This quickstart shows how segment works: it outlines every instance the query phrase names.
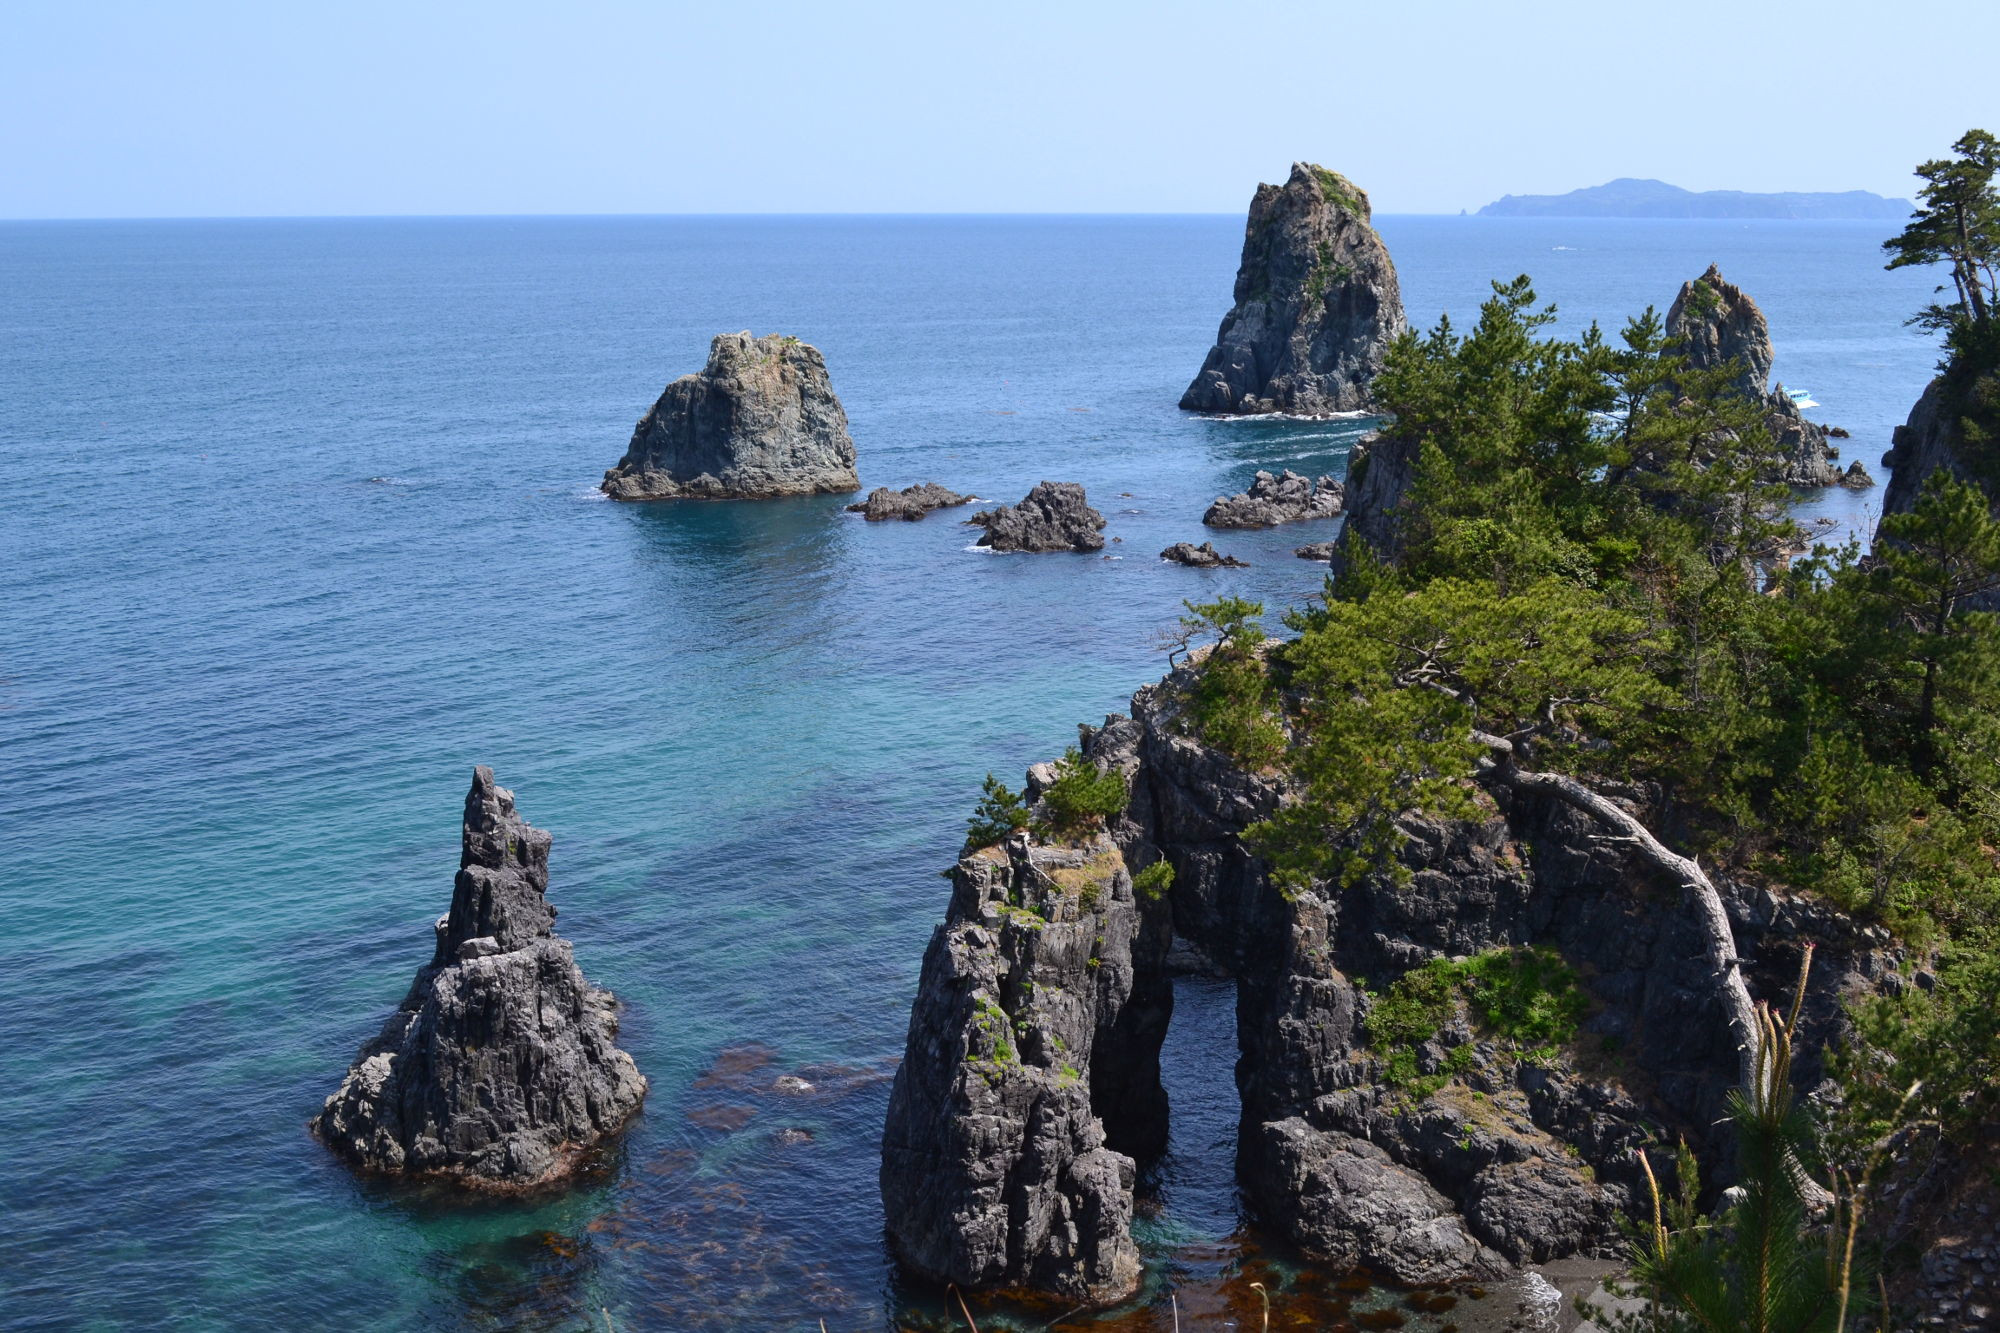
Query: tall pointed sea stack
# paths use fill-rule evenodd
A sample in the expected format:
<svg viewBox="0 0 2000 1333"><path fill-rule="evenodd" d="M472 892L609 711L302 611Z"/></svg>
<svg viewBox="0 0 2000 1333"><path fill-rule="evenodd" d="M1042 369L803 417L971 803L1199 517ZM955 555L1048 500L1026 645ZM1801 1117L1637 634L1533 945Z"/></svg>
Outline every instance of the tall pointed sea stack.
<svg viewBox="0 0 2000 1333"><path fill-rule="evenodd" d="M1736 389L1743 398L1764 403L1766 424L1774 444L1782 480L1792 485L1813 487L1834 485L1841 477L1830 461L1825 428L1807 419L1781 386L1767 389L1775 355L1765 315L1746 293L1723 278L1718 266L1711 264L1702 276L1683 284L1670 308L1667 321L1667 338L1699 370L1734 363L1738 369Z"/></svg>
<svg viewBox="0 0 2000 1333"><path fill-rule="evenodd" d="M1179 402L1184 410L1245 415L1281 412L1310 415L1370 409L1370 386L1390 341L1407 327L1398 280L1388 251L1373 228L1367 194L1335 172L1307 163L1295 163L1285 186L1260 184L1251 204L1231 311L1226 315L1206 362Z"/></svg>
<svg viewBox="0 0 2000 1333"><path fill-rule="evenodd" d="M311 1128L322 1141L356 1166L395 1173L444 1177L487 1188L516 1189L543 1184L570 1174L590 1147L622 1127L639 1108L648 1084L616 1042L615 998L587 984L566 943L552 932L556 911L544 897L551 835L528 825L515 811L511 792L496 786L490 768L477 767L465 805L461 861L449 914L437 921L435 954L380 1034L365 1047Z"/></svg>
<svg viewBox="0 0 2000 1333"><path fill-rule="evenodd" d="M753 337L748 331L715 336L705 369L672 381L636 427L624 458L605 474L601 489L614 500L761 498L856 491L859 484L846 414L833 392L820 351L792 336Z"/></svg>
<svg viewBox="0 0 2000 1333"><path fill-rule="evenodd" d="M1173 999L1162 965L1173 927L1163 900L1136 889L1119 848L1101 832L1067 844L1023 833L964 855L952 873L953 891L947 919L932 935L887 1116L880 1178L888 1231L895 1253L908 1268L928 1279L976 1290L1035 1288L1081 1305L1106 1305L1130 1296L1140 1284L1140 1260L1131 1232L1137 1155L1151 1155L1165 1145L1165 1104L1157 1058ZM1033 793L1053 772L1039 767L1030 774Z"/></svg>

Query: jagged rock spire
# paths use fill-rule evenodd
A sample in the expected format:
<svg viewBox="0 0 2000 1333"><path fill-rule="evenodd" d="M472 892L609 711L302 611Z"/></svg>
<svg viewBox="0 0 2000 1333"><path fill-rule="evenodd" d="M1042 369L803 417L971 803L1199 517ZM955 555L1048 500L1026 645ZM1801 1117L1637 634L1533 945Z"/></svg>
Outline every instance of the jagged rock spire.
<svg viewBox="0 0 2000 1333"><path fill-rule="evenodd" d="M1260 184L1250 206L1232 309L1223 319L1213 348L1179 403L1183 409L1228 414L1292 413L1313 415L1369 409L1371 384L1390 342L1407 327L1398 279L1387 249L1373 228L1367 194L1336 172L1304 162L1294 164L1286 185Z"/></svg>
<svg viewBox="0 0 2000 1333"><path fill-rule="evenodd" d="M450 912L435 923L436 949L397 1011L360 1054L311 1127L320 1140L356 1166L393 1173L446 1177L489 1188L522 1188L551 1182L573 1171L588 1149L623 1126L639 1108L648 1086L628 1054L616 1047L616 998L586 983L566 942L553 934L555 910L545 899L551 835L520 818L510 793L481 765L465 802L461 859Z"/></svg>

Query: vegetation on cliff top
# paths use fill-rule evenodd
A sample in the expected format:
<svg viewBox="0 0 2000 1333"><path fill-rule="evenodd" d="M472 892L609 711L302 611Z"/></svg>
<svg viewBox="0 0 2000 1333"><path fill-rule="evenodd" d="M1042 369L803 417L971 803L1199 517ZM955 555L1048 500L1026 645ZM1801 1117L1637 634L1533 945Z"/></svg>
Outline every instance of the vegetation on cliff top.
<svg viewBox="0 0 2000 1333"><path fill-rule="evenodd" d="M1817 548L1801 559L1762 413L1727 388L1733 366L1696 373L1649 309L1610 340L1594 327L1577 340L1543 336L1552 319L1525 277L1498 284L1467 334L1448 322L1398 340L1375 384L1390 445L1414 451L1416 481L1401 510L1402 546L1387 563L1360 547L1322 601L1286 615L1294 640L1262 646L1253 604L1189 608L1217 640L1190 691L1192 720L1205 739L1236 756L1284 767L1297 793L1251 837L1292 891L1397 868L1398 815L1471 816L1475 779L1567 801L1685 887L1706 912L1709 944L1746 1063L1738 1123L1752 1162L1809 1161L1769 1060L1751 1067L1760 1041L1719 899L1700 862L1819 895L1931 952L1936 978L1904 1001L1877 1000L1857 1014L1860 1041L1845 1062L1853 1144L1912 1114L1961 1129L1992 1113L2000 1078L2000 1029L1990 1001L2000 950L2000 619L1967 603L2000 585L2000 534L1987 493L1941 472L1928 479L1914 511L1884 519L1876 551ZM1890 248L1899 263L1948 264L1957 299L1927 308L1918 321L1947 333L1946 378L1977 386L2000 364L1995 278L2000 239L1999 149L1978 131L1959 141L1957 161L1925 164L1924 208ZM1780 1228L1797 1221L1774 1193L1764 1201ZM1412 985L1447 986L1421 969Z"/></svg>

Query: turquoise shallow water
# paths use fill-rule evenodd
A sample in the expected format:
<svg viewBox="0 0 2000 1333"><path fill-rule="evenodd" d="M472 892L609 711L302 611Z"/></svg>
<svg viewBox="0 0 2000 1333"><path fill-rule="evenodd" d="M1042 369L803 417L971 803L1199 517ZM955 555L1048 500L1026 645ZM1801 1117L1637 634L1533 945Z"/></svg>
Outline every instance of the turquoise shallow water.
<svg viewBox="0 0 2000 1333"><path fill-rule="evenodd" d="M1161 668L1151 635L1188 598L1232 590L1281 606L1314 593L1318 569L1289 555L1333 523L1223 537L1249 570L1186 571L1153 558L1259 466L1339 471L1361 423L1212 422L1174 410L1227 304L1241 226L1235 218L715 218L0 224L0 969L0 1327L578 1327L607 1307L621 1327L881 1328L904 1300L885 1261L874 1182L876 1136L920 958L979 778L1048 757ZM557 1203L463 1205L352 1181L302 1128L429 952L429 923L448 901L460 802L473 763L492 763L530 819L556 833L551 894L586 972L628 1002L624 1039L654 1083L647 1111L601 1179ZM1927 377L1933 350L1899 324L1930 283L1879 269L1868 224L1640 223L1383 218L1414 320L1471 314L1489 278L1530 271L1570 326L1620 319L1717 259L1771 314L1784 380L1813 390L1871 468ZM822 348L851 417L866 485L933 480L1010 501L1040 478L1082 481L1111 522L1112 558L975 554L955 518L867 526L832 499L621 508L593 488L666 378L697 367L715 331L795 332ZM1226 987L1185 988L1170 1080L1182 1114L1150 1231L1161 1251L1219 1240L1233 1229ZM1880 491L1816 502L1861 530ZM786 1100L770 1080L804 1069L820 1092Z"/></svg>

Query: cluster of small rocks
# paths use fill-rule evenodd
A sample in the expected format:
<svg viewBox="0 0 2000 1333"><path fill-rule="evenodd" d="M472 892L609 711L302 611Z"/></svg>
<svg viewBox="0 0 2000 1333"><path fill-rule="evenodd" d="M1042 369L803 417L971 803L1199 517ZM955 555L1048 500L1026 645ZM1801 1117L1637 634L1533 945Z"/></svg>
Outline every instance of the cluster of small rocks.
<svg viewBox="0 0 2000 1333"><path fill-rule="evenodd" d="M1247 562L1217 551L1212 542L1204 542L1198 546L1185 542L1178 542L1161 551L1160 558L1165 561L1200 568L1235 567L1247 567Z"/></svg>
<svg viewBox="0 0 2000 1333"><path fill-rule="evenodd" d="M1257 472L1249 489L1236 495L1216 498L1202 519L1204 525L1227 528L1254 528L1335 516L1343 510L1344 488L1341 482L1326 474L1313 481L1288 469L1277 475L1261 470Z"/></svg>
<svg viewBox="0 0 2000 1333"><path fill-rule="evenodd" d="M879 487L869 493L863 502L847 506L847 511L861 513L869 522L896 519L915 522L937 509L961 506L978 497L967 494L959 494L935 483L925 482L897 491L887 487Z"/></svg>

